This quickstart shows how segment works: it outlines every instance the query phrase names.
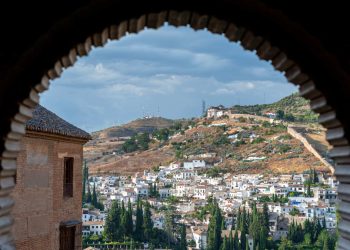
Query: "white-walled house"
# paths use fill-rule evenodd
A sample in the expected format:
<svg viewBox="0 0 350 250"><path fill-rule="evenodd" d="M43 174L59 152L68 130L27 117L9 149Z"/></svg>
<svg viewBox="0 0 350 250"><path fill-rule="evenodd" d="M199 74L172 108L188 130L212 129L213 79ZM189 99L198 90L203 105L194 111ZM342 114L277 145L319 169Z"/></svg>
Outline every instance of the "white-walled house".
<svg viewBox="0 0 350 250"><path fill-rule="evenodd" d="M177 180L184 180L189 179L195 176L195 173L193 171L187 170L183 170L185 171L180 171L175 174L174 177Z"/></svg>
<svg viewBox="0 0 350 250"><path fill-rule="evenodd" d="M206 164L204 160L194 160L191 162L184 162L184 169L191 170L193 170L197 168L205 168L206 166Z"/></svg>
<svg viewBox="0 0 350 250"><path fill-rule="evenodd" d="M207 247L207 230L198 228L191 228L193 236L193 238L196 244L196 248L199 249L206 249Z"/></svg>
<svg viewBox="0 0 350 250"><path fill-rule="evenodd" d="M207 199L210 194L211 196L212 188L213 187L206 185L199 185L195 186L195 187L193 191L194 193L193 197L195 198L202 199Z"/></svg>
<svg viewBox="0 0 350 250"><path fill-rule="evenodd" d="M93 234L98 235L102 235L104 228L104 221L85 221L87 222L83 222L82 227L82 233L85 237L86 236Z"/></svg>
<svg viewBox="0 0 350 250"><path fill-rule="evenodd" d="M158 191L159 193L159 197L162 198L166 198L170 196L171 195L171 191L170 188L165 187L161 187L161 189L160 187Z"/></svg>
<svg viewBox="0 0 350 250"><path fill-rule="evenodd" d="M149 186L147 185L137 185L134 189L136 194L142 197L148 197L149 193Z"/></svg>

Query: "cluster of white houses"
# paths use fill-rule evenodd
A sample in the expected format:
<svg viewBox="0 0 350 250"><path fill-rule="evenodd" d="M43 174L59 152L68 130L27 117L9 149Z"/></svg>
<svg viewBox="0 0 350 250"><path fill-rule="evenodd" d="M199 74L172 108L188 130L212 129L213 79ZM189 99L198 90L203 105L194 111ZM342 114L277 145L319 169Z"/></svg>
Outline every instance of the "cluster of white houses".
<svg viewBox="0 0 350 250"><path fill-rule="evenodd" d="M203 169L212 167L202 159L182 163L174 162L167 166L160 166L158 172L146 171L142 174L138 173L133 176L103 176L93 177L90 186L94 182L98 191L103 199L107 210L113 200L135 203L138 197L144 197L152 206L153 221L155 227L162 229L164 224L164 215L157 209L167 204L169 196L177 197L174 207L181 218L181 223L187 224L188 240L194 240L197 248L201 248L206 240L206 232L209 221L208 217L203 221L187 216L206 204L208 197L215 197L225 217L226 224L229 229L234 222L234 216L239 208L246 206L249 210L249 201L255 201L258 207L262 207L263 197L269 197L267 201L270 217L270 232L274 239L278 239L287 234L289 223L293 220L301 223L307 219L319 219L321 223L326 222L326 228L332 230L336 228L335 204L337 200L337 187L338 183L334 178L323 173L318 173L319 184L311 186L312 197L305 197L306 189L304 184L310 174L279 175L275 176L271 175L267 176L256 174L225 174L218 177L209 177L201 173ZM83 235L96 234L102 234L105 215L94 211L85 210L83 214ZM271 201L271 196L286 197L285 203ZM155 186L158 193L157 197L150 197L150 188ZM291 211L298 211L298 215L290 215ZM290 197L290 193L294 193L294 197Z"/></svg>

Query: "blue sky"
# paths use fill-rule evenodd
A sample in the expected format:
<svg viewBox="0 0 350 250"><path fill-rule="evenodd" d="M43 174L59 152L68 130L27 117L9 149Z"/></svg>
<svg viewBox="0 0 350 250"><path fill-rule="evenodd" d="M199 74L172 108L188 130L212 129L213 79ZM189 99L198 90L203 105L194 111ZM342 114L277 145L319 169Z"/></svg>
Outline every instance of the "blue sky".
<svg viewBox="0 0 350 250"><path fill-rule="evenodd" d="M204 30L196 31L186 27L177 28L169 26L165 26L157 30L148 29L136 34L130 34L117 41L108 42L103 48L94 48L87 57L80 58L74 66L64 71L59 79L52 81L49 91L44 92L41 96L41 104L73 124L89 132L115 125L122 124L145 115L154 115L169 118L189 118L201 115L202 100L205 100L207 106L222 104L226 106L265 103L270 103L297 91L296 87L287 82L283 74L274 70L270 63L261 60L252 52L246 51L237 43L230 43L224 36L216 35Z"/></svg>

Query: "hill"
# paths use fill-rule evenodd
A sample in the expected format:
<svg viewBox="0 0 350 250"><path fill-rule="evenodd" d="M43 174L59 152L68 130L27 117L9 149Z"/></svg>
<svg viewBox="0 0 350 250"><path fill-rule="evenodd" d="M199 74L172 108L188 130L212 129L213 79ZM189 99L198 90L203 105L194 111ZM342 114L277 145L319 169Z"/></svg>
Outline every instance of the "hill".
<svg viewBox="0 0 350 250"><path fill-rule="evenodd" d="M283 113L282 123L272 124L266 121L262 121L259 117L247 119L242 117L227 117L217 120L202 118L175 121L159 117L136 120L124 125L105 129L94 133L91 141L84 146L84 157L88 162L91 173L116 173L128 175L161 165L166 165L173 161L182 162L205 157L206 161L222 171L227 171L237 173L279 173L302 172L311 168L315 168L319 170L328 171L327 167L297 139L290 135L287 129L288 124L298 129L303 136L322 156L327 158L330 147L325 138L325 130L315 122L318 116L310 110L309 102L295 93L271 104L243 106L236 106L232 107L234 113L262 115L269 113ZM294 122L289 121L292 116Z"/></svg>
<svg viewBox="0 0 350 250"><path fill-rule="evenodd" d="M298 93L293 94L288 96L274 103L270 104L263 104L242 106L238 105L233 106L232 109L233 113L250 114L263 115L270 112L273 113L278 113L282 114L282 111L285 119L290 121L305 122L309 123L310 122L317 122L318 115L311 110L310 107L309 101L301 97L300 97Z"/></svg>
<svg viewBox="0 0 350 250"><path fill-rule="evenodd" d="M93 140L100 139L106 139L116 137L130 137L139 133L144 133L142 132L151 133L155 131L155 130L163 128L167 128L173 125L176 121L160 117L153 117L149 118L144 118L135 120L123 125L119 126L110 127L103 130L91 133Z"/></svg>
<svg viewBox="0 0 350 250"><path fill-rule="evenodd" d="M193 159L204 159L209 163L215 165L215 169L228 172L237 173L289 173L293 172L300 173L309 169L314 168L320 171L328 171L328 169L311 153L306 149L300 141L288 134L286 126L281 124L271 124L257 120L237 119L207 120L203 118L195 120L193 126L183 128L178 132L170 136L168 140L160 141L153 137L147 150L139 150L129 153L118 155L109 154L104 156L98 161L91 161L89 165L91 173L116 173L130 175L136 172L140 172L146 169L154 168L160 165L166 165L173 161L182 162L189 161ZM324 137L324 132L316 128L314 129L308 129L308 135L313 137L314 141ZM323 148L325 151L329 148Z"/></svg>

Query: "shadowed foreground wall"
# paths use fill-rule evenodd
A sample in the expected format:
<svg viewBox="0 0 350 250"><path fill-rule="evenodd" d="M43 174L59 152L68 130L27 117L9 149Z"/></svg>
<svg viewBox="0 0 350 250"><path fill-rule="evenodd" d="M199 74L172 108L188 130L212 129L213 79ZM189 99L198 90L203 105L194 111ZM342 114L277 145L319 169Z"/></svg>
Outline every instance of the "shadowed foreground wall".
<svg viewBox="0 0 350 250"><path fill-rule="evenodd" d="M15 201L15 206L12 213L15 221L13 229L17 249L24 250L59 249L59 242L60 224L69 221L81 221L81 215L82 173L82 145L81 141L70 140L62 137L48 135L44 133L30 132L30 130L22 140L21 149L17 161L18 166L17 171L16 186L12 195ZM73 178L74 182L73 187L73 197L64 197L63 192L64 157L74 157ZM76 229L75 249L81 249L81 230L79 225Z"/></svg>

